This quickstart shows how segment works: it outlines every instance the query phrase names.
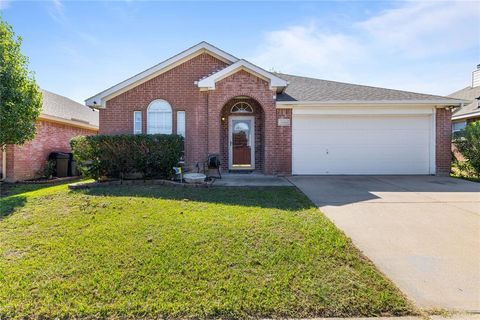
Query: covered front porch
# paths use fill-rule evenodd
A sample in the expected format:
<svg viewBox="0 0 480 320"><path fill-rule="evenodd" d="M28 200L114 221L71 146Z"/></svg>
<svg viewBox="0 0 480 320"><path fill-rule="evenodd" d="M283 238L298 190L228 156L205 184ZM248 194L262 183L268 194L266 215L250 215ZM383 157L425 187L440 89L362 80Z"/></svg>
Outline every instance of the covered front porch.
<svg viewBox="0 0 480 320"><path fill-rule="evenodd" d="M220 146L221 168L223 172L237 173L254 172L259 173L263 172L264 166L265 153L264 148L265 144L264 137L264 112L260 103L251 97L245 96L236 96L228 101L223 107L220 116Z"/></svg>

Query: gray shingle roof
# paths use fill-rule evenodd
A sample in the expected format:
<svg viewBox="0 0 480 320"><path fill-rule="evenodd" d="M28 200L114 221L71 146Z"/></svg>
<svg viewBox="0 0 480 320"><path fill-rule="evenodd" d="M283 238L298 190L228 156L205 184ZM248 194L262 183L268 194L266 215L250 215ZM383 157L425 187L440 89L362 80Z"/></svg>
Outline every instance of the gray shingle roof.
<svg viewBox="0 0 480 320"><path fill-rule="evenodd" d="M476 100L476 98L480 97L480 86L472 87L469 86L463 89L453 93L449 95L449 97L466 100L470 101L470 103L466 104L461 108L458 109L454 112L453 117L466 115L470 113L476 112L480 112L479 104L479 100Z"/></svg>
<svg viewBox="0 0 480 320"><path fill-rule="evenodd" d="M277 95L277 101L293 102L296 101L343 101L347 102L354 101L397 101L402 100L419 101L450 101L454 102L455 99L434 95L417 93L390 89L338 82L278 73L276 73L277 76L289 82L289 84L283 93Z"/></svg>
<svg viewBox="0 0 480 320"><path fill-rule="evenodd" d="M88 124L99 127L99 112L74 101L68 98L51 92L46 90L42 89L43 97L43 108L42 113L47 115L80 123Z"/></svg>

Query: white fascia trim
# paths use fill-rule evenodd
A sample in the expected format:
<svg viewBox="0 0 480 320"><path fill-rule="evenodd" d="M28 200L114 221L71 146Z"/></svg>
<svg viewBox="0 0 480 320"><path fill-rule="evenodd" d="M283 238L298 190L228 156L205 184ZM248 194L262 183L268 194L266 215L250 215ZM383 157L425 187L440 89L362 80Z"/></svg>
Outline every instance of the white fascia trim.
<svg viewBox="0 0 480 320"><path fill-rule="evenodd" d="M465 102L462 100L450 100L452 101L440 100L436 101L432 100L375 100L371 101L355 100L348 101L342 100L331 100L329 101L277 101L276 104L277 108L288 108L301 106L306 107L336 106L352 106L356 105L360 106L369 105L382 105L386 106L391 105L426 105L449 106L455 106L460 105Z"/></svg>
<svg viewBox="0 0 480 320"><path fill-rule="evenodd" d="M191 56L205 52L207 52L217 58L227 63L234 63L239 59L218 48L204 41L166 60L146 70L95 95L85 100L86 105L90 107L100 108L104 108L106 99L104 98L112 98L117 93L123 90L123 89L138 85L168 70L173 65L188 60Z"/></svg>
<svg viewBox="0 0 480 320"><path fill-rule="evenodd" d="M466 114L456 116L452 116L452 120L457 120L466 119L471 117L480 116L480 111L476 111L474 112L473 112Z"/></svg>
<svg viewBox="0 0 480 320"><path fill-rule="evenodd" d="M213 90L215 89L215 83L241 70L244 70L253 74L268 81L269 83L270 89L283 88L287 86L288 82L261 68L243 59L241 59L227 67L197 82L197 85L200 89Z"/></svg>

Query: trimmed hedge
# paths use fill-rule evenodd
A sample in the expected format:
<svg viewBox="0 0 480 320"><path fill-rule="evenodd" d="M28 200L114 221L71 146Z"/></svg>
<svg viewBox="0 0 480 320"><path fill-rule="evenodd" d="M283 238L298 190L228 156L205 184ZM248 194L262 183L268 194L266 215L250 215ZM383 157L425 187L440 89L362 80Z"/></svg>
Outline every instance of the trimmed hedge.
<svg viewBox="0 0 480 320"><path fill-rule="evenodd" d="M173 174L172 167L177 166L180 160L183 150L183 137L178 135L166 135L162 134L146 135L133 135L105 135L85 136L74 137L70 142L72 150L78 168L84 176L93 178L97 180L102 177L123 179L130 174L141 174L142 177L147 178L159 177L160 178L170 178Z"/></svg>

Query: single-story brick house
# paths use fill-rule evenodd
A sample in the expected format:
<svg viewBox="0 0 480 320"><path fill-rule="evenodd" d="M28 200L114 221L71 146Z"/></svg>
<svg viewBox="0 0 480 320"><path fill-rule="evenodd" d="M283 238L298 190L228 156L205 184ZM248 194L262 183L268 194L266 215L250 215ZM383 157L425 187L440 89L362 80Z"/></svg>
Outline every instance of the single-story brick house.
<svg viewBox="0 0 480 320"><path fill-rule="evenodd" d="M344 83L269 72L245 60L240 59L205 42L202 42L86 100L86 105L100 109L100 134L138 133L175 133L185 136L185 165L192 170L210 154L218 154L223 160L221 169L232 171L256 171L268 174L448 174L450 170L451 152L451 109L462 104L461 100L439 96Z"/></svg>
<svg viewBox="0 0 480 320"><path fill-rule="evenodd" d="M476 70L472 72L472 85L464 88L449 95L449 97L458 99L467 100L467 102L453 112L452 119L452 134L460 133L466 126L469 122L478 121L480 120L480 63Z"/></svg>
<svg viewBox="0 0 480 320"><path fill-rule="evenodd" d="M83 105L63 96L42 89L43 99L42 111L36 123L36 135L34 139L22 145L8 145L0 160L2 173L5 172L5 180L11 182L35 178L46 163L48 157L51 152L70 152L70 139L75 136L82 135L92 135L98 133L98 124L99 112Z"/></svg>

